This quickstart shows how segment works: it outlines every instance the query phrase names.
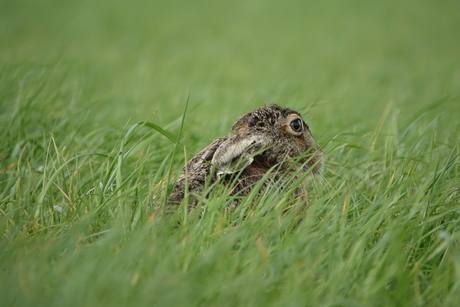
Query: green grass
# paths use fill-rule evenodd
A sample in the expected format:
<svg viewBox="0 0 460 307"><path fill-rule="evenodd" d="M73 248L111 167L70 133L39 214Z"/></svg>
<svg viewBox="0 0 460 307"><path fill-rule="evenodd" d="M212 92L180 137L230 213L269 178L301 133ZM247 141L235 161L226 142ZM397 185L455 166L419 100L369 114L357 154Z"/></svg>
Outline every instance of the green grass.
<svg viewBox="0 0 460 307"><path fill-rule="evenodd" d="M271 1L59 1L0 1L0 306L356 306L460 306L460 4L454 1ZM292 210L284 214L285 198L270 191L252 207L246 201L235 211L224 210L225 193L214 193L204 208L188 214L183 206L166 218L160 210L184 161L217 138L226 134L237 117L268 102L300 110L326 154L323 172L307 182L310 204L299 216Z"/></svg>

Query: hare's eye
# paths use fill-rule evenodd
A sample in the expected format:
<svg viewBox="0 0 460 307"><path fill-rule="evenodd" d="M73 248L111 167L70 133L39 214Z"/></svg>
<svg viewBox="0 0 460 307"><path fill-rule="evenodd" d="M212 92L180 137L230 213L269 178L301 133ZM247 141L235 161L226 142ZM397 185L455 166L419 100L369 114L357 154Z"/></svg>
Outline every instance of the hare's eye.
<svg viewBox="0 0 460 307"><path fill-rule="evenodd" d="M302 121L300 118L297 118L292 121L291 120L290 126L294 132L301 132L303 128Z"/></svg>

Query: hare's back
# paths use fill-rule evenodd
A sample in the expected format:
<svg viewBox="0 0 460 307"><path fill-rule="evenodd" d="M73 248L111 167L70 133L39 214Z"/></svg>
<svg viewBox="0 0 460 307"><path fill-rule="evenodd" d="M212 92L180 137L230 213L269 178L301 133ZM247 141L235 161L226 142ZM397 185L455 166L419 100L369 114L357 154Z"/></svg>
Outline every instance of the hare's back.
<svg viewBox="0 0 460 307"><path fill-rule="evenodd" d="M185 188L188 187L188 191L199 194L203 188L211 173L211 161L217 149L228 137L224 137L216 140L202 150L192 158L182 170L170 196L168 200L169 201L177 202L182 200L184 196Z"/></svg>

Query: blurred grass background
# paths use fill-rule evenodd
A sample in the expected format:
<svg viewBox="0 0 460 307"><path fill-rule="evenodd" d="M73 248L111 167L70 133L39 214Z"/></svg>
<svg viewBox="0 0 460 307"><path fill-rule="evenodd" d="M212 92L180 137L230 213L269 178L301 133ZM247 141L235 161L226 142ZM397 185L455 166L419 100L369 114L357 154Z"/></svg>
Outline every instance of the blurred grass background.
<svg viewBox="0 0 460 307"><path fill-rule="evenodd" d="M314 116L310 119L315 130L325 126L320 123L337 123L339 127L359 121L369 124L376 121L386 104L391 101L404 105L407 112L449 95L457 96L460 79L458 68L459 32L458 3L450 1L403 1L396 3L389 1L291 1L284 3L276 1L170 1L166 2L136 1L126 4L122 1L2 1L1 36L2 61L9 63L30 63L34 65L68 65L76 67L71 79L77 82L82 96L79 104L87 104L97 99L105 100L91 109L95 120L111 120L115 123L128 120L144 120L146 114L168 119L182 107L190 91L192 104L202 102L199 110L191 116L214 127L264 103L284 103L296 107L315 104ZM208 118L206 110L217 106L228 116ZM225 133L227 127L221 127L219 134ZM415 105L407 103L408 97L412 101Z"/></svg>
<svg viewBox="0 0 460 307"><path fill-rule="evenodd" d="M1 183L0 306L48 305L224 305L336 306L403 305L458 306L460 294L459 211L460 67L460 2L446 0L360 1L273 1L185 1L112 1L0 0L0 63ZM197 152L217 137L225 135L237 117L265 103L275 103L301 111L327 156L324 174L312 181L310 214L299 224L298 217L280 215L277 211L233 224L235 216L214 212L209 216L192 219L178 230L171 229L175 219L157 221L153 213L152 198L162 194L174 145L153 130L145 129L128 140L138 144L121 163L116 162L128 126L140 121L151 121L178 136L183 111L190 96L181 139L191 152ZM179 152L172 161L172 171L179 171L185 158Z"/></svg>

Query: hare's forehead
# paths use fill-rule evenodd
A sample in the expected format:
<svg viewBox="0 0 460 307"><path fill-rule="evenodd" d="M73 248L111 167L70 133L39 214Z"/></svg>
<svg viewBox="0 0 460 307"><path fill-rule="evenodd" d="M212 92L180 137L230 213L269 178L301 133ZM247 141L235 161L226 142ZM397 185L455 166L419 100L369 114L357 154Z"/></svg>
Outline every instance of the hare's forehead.
<svg viewBox="0 0 460 307"><path fill-rule="evenodd" d="M300 117L300 114L291 110L286 111L284 110L278 110L274 111L272 110L268 111L262 110L255 110L255 111L248 113L246 119L247 123L249 127L258 126L268 126L283 125L287 123L284 123L290 119L297 117Z"/></svg>

